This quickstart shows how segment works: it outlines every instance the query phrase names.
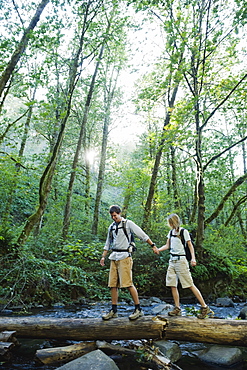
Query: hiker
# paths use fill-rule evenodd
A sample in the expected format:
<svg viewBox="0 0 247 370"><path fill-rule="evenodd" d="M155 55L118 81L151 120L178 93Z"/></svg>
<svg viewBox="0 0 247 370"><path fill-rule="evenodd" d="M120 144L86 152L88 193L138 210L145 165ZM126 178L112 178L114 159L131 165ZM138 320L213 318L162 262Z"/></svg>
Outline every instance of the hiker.
<svg viewBox="0 0 247 370"><path fill-rule="evenodd" d="M170 286L175 306L173 310L167 313L170 316L180 316L181 312L179 294L177 286L179 280L183 288L189 288L195 296L201 305L200 312L197 316L200 319L204 319L209 314L214 315L213 311L207 306L198 288L194 285L185 252L185 248L181 240L181 228L180 226L181 222L179 216L174 213L167 218L168 224L171 230L168 234L166 244L161 247L154 250L154 253L158 254L162 251L170 249L170 257L169 264L166 276L166 286ZM192 267L196 265L196 261L194 249L188 230L183 229L183 234L185 242L187 242L191 255L191 259L190 263Z"/></svg>
<svg viewBox="0 0 247 370"><path fill-rule="evenodd" d="M114 222L109 227L106 241L103 253L100 262L101 266L105 266L105 258L109 250L111 253L109 257L110 261L110 268L108 284L111 290L111 295L112 307L109 313L102 316L102 320L108 320L112 318L118 317L117 311L118 297L118 288L127 288L131 295L135 305L134 312L129 317L130 320L134 320L144 315L140 305L140 304L137 290L132 281L132 269L133 261L131 255L131 250L129 249L131 241L131 234L133 233L140 239L147 242L152 248L154 252L158 249L146 233L138 226L133 221L124 219L121 215L121 211L120 207L116 205L112 205L109 210L110 215Z"/></svg>

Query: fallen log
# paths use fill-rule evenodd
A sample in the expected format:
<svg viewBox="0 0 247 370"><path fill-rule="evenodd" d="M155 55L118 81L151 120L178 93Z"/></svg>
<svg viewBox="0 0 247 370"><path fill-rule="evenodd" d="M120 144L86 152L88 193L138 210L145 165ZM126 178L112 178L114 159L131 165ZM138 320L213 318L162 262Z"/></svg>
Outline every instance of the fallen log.
<svg viewBox="0 0 247 370"><path fill-rule="evenodd" d="M0 356L5 356L9 351L11 349L14 347L14 343L10 342L0 342Z"/></svg>
<svg viewBox="0 0 247 370"><path fill-rule="evenodd" d="M17 333L17 337L55 339L68 339L80 341L109 340L142 339L167 339L180 340L194 342L201 342L247 346L247 337L246 333L247 321L243 320L211 319L200 320L192 317L144 316L134 321L130 321L128 318L124 317L106 321L99 318L76 319L60 318L34 317L10 317L0 317L0 330L15 330Z"/></svg>
<svg viewBox="0 0 247 370"><path fill-rule="evenodd" d="M10 330L14 329L17 333L17 337L29 338L62 339L84 341L124 339L155 339L162 338L165 322L156 322L152 320L152 316L145 316L134 321L130 321L127 317L105 321L100 318L74 319L72 318L62 318L30 317L0 317L0 330Z"/></svg>
<svg viewBox="0 0 247 370"><path fill-rule="evenodd" d="M143 345L143 346L137 348L138 351L142 350L143 355L149 360L146 361L153 363L159 367L160 368L169 370L173 368L174 368L174 364L171 363L170 359L166 357L156 348L157 349L152 349L151 347L147 345ZM107 354L111 354L116 353L122 354L130 356L137 356L137 352L136 350L110 344L104 341L96 341L96 344L98 348ZM179 369L178 367L175 368Z"/></svg>
<svg viewBox="0 0 247 370"><path fill-rule="evenodd" d="M96 349L97 348L95 342L82 342L84 343L79 343L67 346L61 347L41 349L36 351L36 361L46 365L47 364L59 363L64 362L68 362L73 360L83 355Z"/></svg>
<svg viewBox="0 0 247 370"><path fill-rule="evenodd" d="M0 356L2 356L7 359L8 357L9 359L10 355L9 351L14 347L19 344L17 340L14 336L16 333L16 331L2 331L4 332L0 332Z"/></svg>
<svg viewBox="0 0 247 370"><path fill-rule="evenodd" d="M4 332L0 332L0 341L3 342L10 342L10 341L14 343L18 342L17 341L17 340L14 336L16 333L16 331L2 331Z"/></svg>
<svg viewBox="0 0 247 370"><path fill-rule="evenodd" d="M62 347L50 348L38 350L36 352L36 361L45 365L50 364L66 363L75 359L87 353L96 349L102 350L105 354L109 355L114 354L118 354L127 356L136 357L140 356L140 351L142 351L143 356L148 358L148 362L153 363L157 365L163 369L171 370L174 366L169 359L164 356L157 348L154 349L146 344L139 346L135 349L133 349L111 344L105 341L97 341L95 342L84 342L68 346ZM142 361L144 364L144 357Z"/></svg>
<svg viewBox="0 0 247 370"><path fill-rule="evenodd" d="M247 346L247 321L245 320L212 319L203 319L201 320L194 317L174 317L171 319L166 316L158 316L153 320L158 320L160 319L167 324L164 337L165 339L180 340L194 342L201 342L219 344L229 344L239 346Z"/></svg>

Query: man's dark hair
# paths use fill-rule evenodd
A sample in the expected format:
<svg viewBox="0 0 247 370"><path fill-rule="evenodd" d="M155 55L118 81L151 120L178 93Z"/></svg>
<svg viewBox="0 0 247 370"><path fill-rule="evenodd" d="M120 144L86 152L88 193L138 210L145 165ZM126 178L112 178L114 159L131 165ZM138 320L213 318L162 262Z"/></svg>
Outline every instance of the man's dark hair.
<svg viewBox="0 0 247 370"><path fill-rule="evenodd" d="M109 210L110 215L111 214L115 212L118 214L122 213L121 212L121 208L117 205L112 205Z"/></svg>

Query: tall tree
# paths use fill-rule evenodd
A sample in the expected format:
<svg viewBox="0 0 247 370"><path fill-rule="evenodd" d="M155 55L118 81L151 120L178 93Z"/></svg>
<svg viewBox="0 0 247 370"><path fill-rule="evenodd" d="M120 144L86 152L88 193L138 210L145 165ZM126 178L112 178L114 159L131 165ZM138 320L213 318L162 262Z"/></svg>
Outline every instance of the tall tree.
<svg viewBox="0 0 247 370"><path fill-rule="evenodd" d="M102 43L98 58L93 75L91 81L86 100L85 104L83 117L82 121L78 140L76 150L73 161L67 193L64 215L63 228L62 233L63 239L66 239L68 233L70 221L71 209L71 203L74 183L76 175L76 171L77 167L82 144L89 111L93 95L96 79L100 63L102 58L105 45L105 39L103 43ZM109 32L109 26L108 29ZM108 32L105 33L108 34Z"/></svg>
<svg viewBox="0 0 247 370"><path fill-rule="evenodd" d="M31 37L31 33L36 26L44 9L49 2L49 0L42 0L38 6L35 13L30 22L28 26L24 31L23 35L14 52L11 57L0 78L0 99L3 96L1 104L2 107L2 103L5 99L9 88L8 83L13 73L16 66L24 52Z"/></svg>
<svg viewBox="0 0 247 370"><path fill-rule="evenodd" d="M17 241L18 245L23 245L29 236L35 225L40 222L40 220L45 210L56 166L65 131L66 124L70 114L72 99L74 91L80 75L82 58L81 57L85 40L85 35L87 28L87 23L86 23L92 1L89 1L83 6L85 26L81 28L79 39L76 37L78 44L70 59L71 60L66 90L64 94L65 96L59 116L60 127L57 139L52 152L51 157L41 177L39 187L39 204L37 209L27 220L21 232Z"/></svg>

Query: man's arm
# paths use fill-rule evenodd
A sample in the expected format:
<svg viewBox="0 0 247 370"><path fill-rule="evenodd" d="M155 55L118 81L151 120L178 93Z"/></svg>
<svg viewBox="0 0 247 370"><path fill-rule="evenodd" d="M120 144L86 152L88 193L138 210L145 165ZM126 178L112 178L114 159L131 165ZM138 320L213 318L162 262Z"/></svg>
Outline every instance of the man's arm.
<svg viewBox="0 0 247 370"><path fill-rule="evenodd" d="M100 262L101 266L104 266L105 264L105 258L108 252L107 248L106 250L105 248L102 254L102 258L101 256Z"/></svg>

